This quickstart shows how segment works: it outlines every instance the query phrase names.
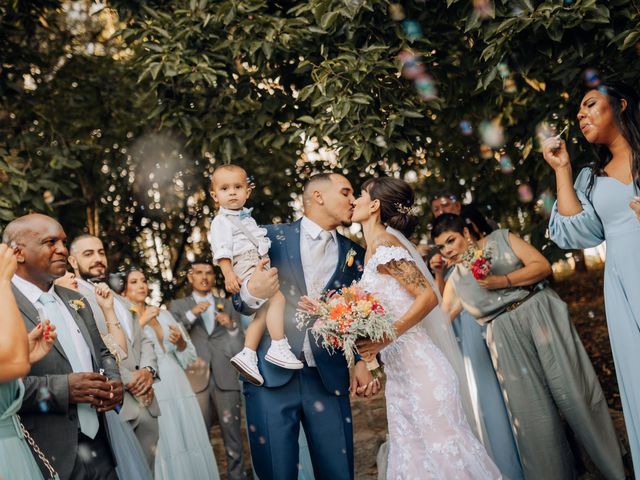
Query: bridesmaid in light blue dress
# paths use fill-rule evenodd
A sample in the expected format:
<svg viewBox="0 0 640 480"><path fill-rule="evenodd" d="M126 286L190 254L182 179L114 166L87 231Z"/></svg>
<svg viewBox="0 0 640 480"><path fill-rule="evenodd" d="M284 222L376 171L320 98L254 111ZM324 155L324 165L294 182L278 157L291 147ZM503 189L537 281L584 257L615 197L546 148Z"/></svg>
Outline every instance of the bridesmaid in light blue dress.
<svg viewBox="0 0 640 480"><path fill-rule="evenodd" d="M453 327L463 356L466 375L479 429L482 435L481 439L487 451L500 470L505 480L522 480L524 476L507 409L505 405L501 389L486 342L486 326L478 324L474 317L464 309L453 321ZM470 232L477 240L491 233L494 229L479 211L472 207L465 207L461 214L469 228ZM436 282L442 290L445 280L453 270L452 268L445 269L440 254L432 256L431 267L435 274Z"/></svg>
<svg viewBox="0 0 640 480"><path fill-rule="evenodd" d="M158 374L161 380L154 384L154 390L161 412L159 419L160 436L155 466L155 480L167 480L180 479L199 480L220 479L218 469L200 407L184 370L197 359L196 350L183 327L179 325L168 311L144 305L149 291L145 276L141 271L132 270L126 275L124 295L133 304L145 335L152 340L158 361Z"/></svg>
<svg viewBox="0 0 640 480"><path fill-rule="evenodd" d="M545 160L552 166L556 175L558 199L552 213L549 226L551 239L560 247L570 249L594 247L607 240L604 293L607 322L636 477L640 477L640 376L638 368L640 364L640 256L638 252L640 245L640 203L636 198L640 189L640 109L638 96L634 90L619 82L606 82L596 89L587 92L582 101L578 116L582 133L588 141L596 146L598 159L593 167L582 169L573 185L571 165L564 141L555 136L546 140L542 147Z"/></svg>
<svg viewBox="0 0 640 480"><path fill-rule="evenodd" d="M0 478L6 480L42 480L43 476L22 433L17 413L21 407L24 394L24 386L20 377L28 374L31 363L37 362L47 354L55 342L55 328L49 324L48 320L28 334L15 300L11 287L11 279L16 269L16 260L12 250L4 244L0 244L0 307L3 313L0 317L0 331L2 335L0 342Z"/></svg>

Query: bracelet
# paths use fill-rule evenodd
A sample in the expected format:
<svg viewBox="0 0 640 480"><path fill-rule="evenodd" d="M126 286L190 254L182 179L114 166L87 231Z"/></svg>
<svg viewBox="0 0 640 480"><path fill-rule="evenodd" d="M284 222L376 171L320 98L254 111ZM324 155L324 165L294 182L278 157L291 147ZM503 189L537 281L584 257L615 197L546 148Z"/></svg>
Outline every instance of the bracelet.
<svg viewBox="0 0 640 480"><path fill-rule="evenodd" d="M106 325L110 325L114 326L118 328L122 328L120 322L118 321L105 321Z"/></svg>
<svg viewBox="0 0 640 480"><path fill-rule="evenodd" d="M509 277L508 274L505 274L504 277L506 278L507 282L507 288L511 288L513 286Z"/></svg>

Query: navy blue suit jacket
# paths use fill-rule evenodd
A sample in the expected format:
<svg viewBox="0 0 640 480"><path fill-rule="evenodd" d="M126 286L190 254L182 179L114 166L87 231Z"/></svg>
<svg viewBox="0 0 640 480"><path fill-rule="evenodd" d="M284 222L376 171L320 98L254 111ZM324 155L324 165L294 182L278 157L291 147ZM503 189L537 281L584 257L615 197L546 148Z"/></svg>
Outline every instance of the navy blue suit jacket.
<svg viewBox="0 0 640 480"><path fill-rule="evenodd" d="M332 354L317 344L314 336L307 330L298 329L296 319L297 305L300 297L307 294L300 252L300 220L292 223L265 226L271 241L269 255L272 267L277 267L280 284L280 290L286 298L285 317L285 332L294 355L299 358L303 347L304 336L308 334L316 365L324 386L328 391L336 395L347 395L349 386L349 376L347 364L342 352L338 351ZM337 237L339 257L336 269L325 288L325 291L348 286L360 278L364 265L364 248L338 233ZM292 377L295 370L284 369L267 362L264 357L272 341L266 330L258 349L259 368L264 378L264 387L279 387L286 384ZM244 313L253 313L244 303L234 302ZM348 265L348 252L355 251L355 258L352 264Z"/></svg>

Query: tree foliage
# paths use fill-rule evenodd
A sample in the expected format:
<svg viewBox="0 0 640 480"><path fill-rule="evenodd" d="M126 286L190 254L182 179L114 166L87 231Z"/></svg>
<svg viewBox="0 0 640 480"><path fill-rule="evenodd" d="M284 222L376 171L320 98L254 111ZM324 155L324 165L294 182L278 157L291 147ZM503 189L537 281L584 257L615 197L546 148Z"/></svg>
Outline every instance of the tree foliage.
<svg viewBox="0 0 640 480"><path fill-rule="evenodd" d="M216 164L232 161L244 165L257 186L250 200L260 221L288 220L303 180L313 172L330 168L344 172L356 186L367 176L385 173L402 176L413 183L424 205L432 192L447 186L477 203L496 219L544 247L548 199L536 201L553 187L552 175L537 150L536 132L541 123L556 124L556 132L567 126L571 155L577 165L591 160L574 119L586 75L622 79L638 86L640 14L633 0L474 1L450 0L446 2L363 0L286 0L158 1L112 0L104 10L88 1L15 1L0 5L2 61L0 75L0 219L5 222L30 209L58 214L72 234L84 229L102 234L110 243L114 264L143 263L162 278L163 290L172 289L189 256L206 252L204 234L213 206L207 194L209 173ZM424 101L397 56L402 51L410 53L433 79L438 97ZM491 148L484 146L482 129L499 125L505 133ZM515 171L502 174L497 158L510 156ZM530 187L534 200L519 199L518 187ZM430 219L425 210L422 232Z"/></svg>

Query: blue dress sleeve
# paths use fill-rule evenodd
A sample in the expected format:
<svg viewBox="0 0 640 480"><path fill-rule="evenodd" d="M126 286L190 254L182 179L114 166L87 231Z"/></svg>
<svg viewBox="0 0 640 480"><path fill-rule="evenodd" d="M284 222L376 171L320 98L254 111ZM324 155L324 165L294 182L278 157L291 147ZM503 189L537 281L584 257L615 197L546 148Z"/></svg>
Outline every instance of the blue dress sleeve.
<svg viewBox="0 0 640 480"><path fill-rule="evenodd" d="M557 207L557 200L554 206L551 215L549 225L549 232L551 240L557 244L560 248L569 249L580 249L594 247L602 243L605 239L603 225L586 193L590 175L590 168L584 168L580 173L575 181L574 186L577 196L582 205L583 211L575 215L569 216L564 216L559 213Z"/></svg>

